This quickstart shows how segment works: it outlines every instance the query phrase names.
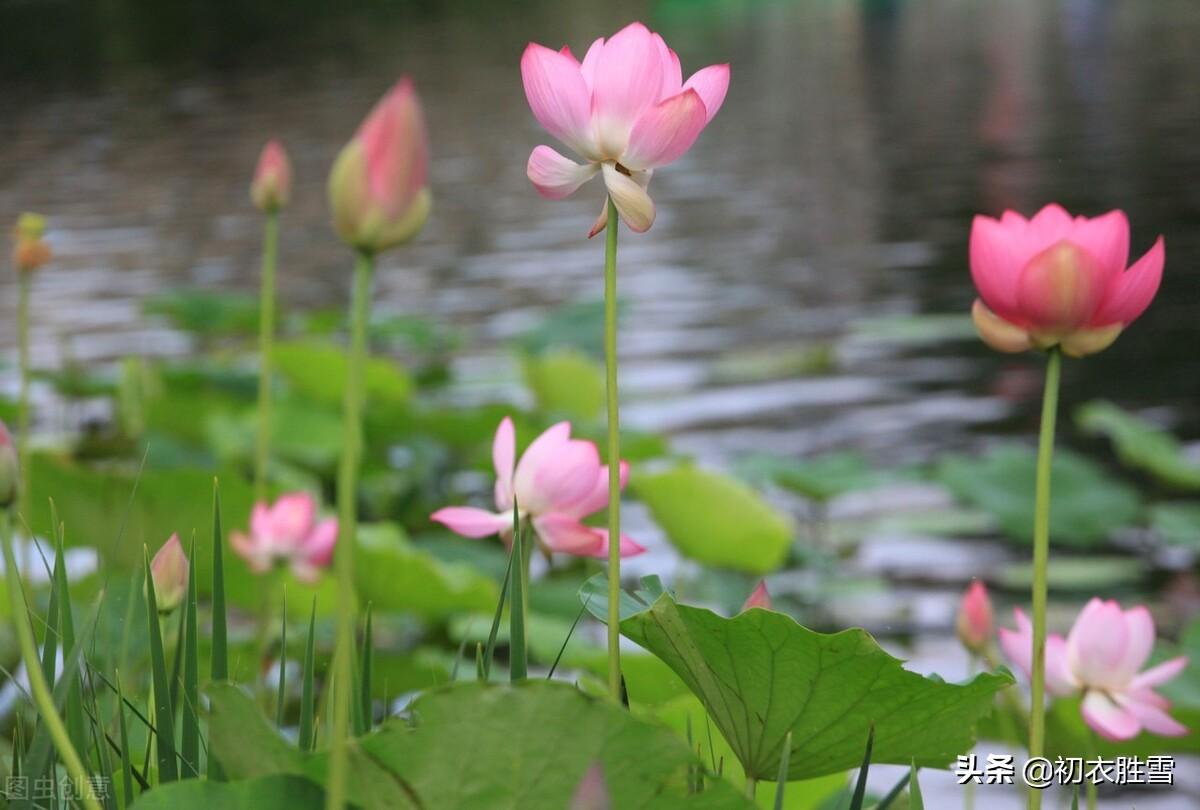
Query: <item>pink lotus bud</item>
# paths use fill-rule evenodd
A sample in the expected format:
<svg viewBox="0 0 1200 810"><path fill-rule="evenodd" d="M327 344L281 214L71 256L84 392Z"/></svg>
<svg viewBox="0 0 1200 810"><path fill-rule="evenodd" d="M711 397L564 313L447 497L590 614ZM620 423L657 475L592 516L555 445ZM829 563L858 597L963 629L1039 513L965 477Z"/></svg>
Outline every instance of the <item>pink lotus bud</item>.
<svg viewBox="0 0 1200 810"><path fill-rule="evenodd" d="M45 218L37 214L25 213L19 217L14 233L15 242L13 254L14 265L19 273L31 273L47 263L51 257L51 250L43 238L45 227Z"/></svg>
<svg viewBox="0 0 1200 810"><path fill-rule="evenodd" d="M597 762L590 766L580 782L573 796L568 810L610 810L611 802L601 764Z"/></svg>
<svg viewBox="0 0 1200 810"><path fill-rule="evenodd" d="M346 243L361 251L375 253L407 242L420 231L428 217L432 197L428 185L428 148L422 109L411 79L403 77L378 103L337 158L329 179L329 195L335 230Z"/></svg>
<svg viewBox="0 0 1200 810"><path fill-rule="evenodd" d="M266 214L276 212L287 206L290 198L291 186L291 164L286 151L278 140L271 140L264 147L260 155L250 190L250 196L255 206Z"/></svg>
<svg viewBox="0 0 1200 810"><path fill-rule="evenodd" d="M1059 347L1068 355L1080 357L1106 349L1150 305L1160 284L1165 253L1161 236L1143 256L1128 266L1130 241L1129 224L1125 214L1117 209L1097 218L1073 217L1061 207L1052 203L1029 220L1009 210L999 220L984 216L975 217L970 236L970 270L979 295L971 311L980 338L997 351L1010 352Z"/></svg>
<svg viewBox="0 0 1200 810"><path fill-rule="evenodd" d="M967 649L978 654L984 653L989 643L993 632L993 608L986 587L979 580L973 580L962 598L957 619L957 631L960 640Z"/></svg>
<svg viewBox="0 0 1200 810"><path fill-rule="evenodd" d="M151 571L157 608L160 613L170 613L181 604L187 591L189 568L189 563L177 534L173 534L155 555L151 562Z"/></svg>
<svg viewBox="0 0 1200 810"><path fill-rule="evenodd" d="M20 477L18 455L6 425L0 420L0 509L7 509L15 502L18 491Z"/></svg>
<svg viewBox="0 0 1200 810"><path fill-rule="evenodd" d="M741 611L743 612L752 608L761 608L766 610L770 610L772 606L772 601L764 580L760 581L742 605Z"/></svg>

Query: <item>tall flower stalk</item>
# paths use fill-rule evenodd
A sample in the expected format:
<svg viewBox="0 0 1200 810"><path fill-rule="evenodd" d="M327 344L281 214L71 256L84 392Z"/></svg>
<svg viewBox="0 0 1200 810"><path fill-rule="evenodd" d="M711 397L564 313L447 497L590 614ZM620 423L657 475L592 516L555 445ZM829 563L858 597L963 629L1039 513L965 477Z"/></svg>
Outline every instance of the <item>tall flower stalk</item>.
<svg viewBox="0 0 1200 810"><path fill-rule="evenodd" d="M1051 203L1030 219L1008 210L998 219L978 215L973 222L970 240L971 273L979 295L971 311L979 336L992 348L1008 354L1037 349L1048 353L1036 468L1030 674L1032 698L1029 738L1029 756L1042 757L1045 745L1046 619L1052 460L1063 354L1078 358L1104 350L1150 305L1160 283L1165 258L1161 236L1147 253L1129 267L1129 223L1123 211L1112 211L1097 218L1073 217L1060 206ZM1041 791L1029 791L1029 808L1041 808Z"/></svg>
<svg viewBox="0 0 1200 810"><path fill-rule="evenodd" d="M269 463L271 427L271 389L272 363L276 308L276 276L278 245L279 214L290 198L291 174L290 161L281 144L273 140L266 144L260 156L250 191L252 202L265 214L262 257L260 307L258 414L254 474L255 496L259 503L267 499L267 467Z"/></svg>
<svg viewBox="0 0 1200 810"><path fill-rule="evenodd" d="M338 810L344 806L347 781L347 749L353 694L354 615L356 603L353 568L357 517L357 488L362 446L362 419L371 287L375 257L379 252L408 242L421 230L428 216L432 198L427 183L428 165L427 142L422 111L412 81L403 77L369 114L352 140L341 150L329 178L329 194L335 230L356 254L350 310L350 338L344 396L344 437L337 484L339 531L333 558L337 585L337 634L332 681L332 720L329 774L326 786L326 808Z"/></svg>
<svg viewBox="0 0 1200 810"><path fill-rule="evenodd" d="M44 239L45 219L38 214L26 213L19 217L14 233L13 261L18 282L17 322L18 340L19 386L17 421L19 439L18 448L20 463L19 512L27 524L32 524L30 473L29 457L31 416L30 405L30 383L31 367L30 344L30 316L32 279L35 272L51 259L51 251Z"/></svg>
<svg viewBox="0 0 1200 810"><path fill-rule="evenodd" d="M646 232L653 224L657 210L647 190L655 170L683 157L722 105L729 85L729 65L707 66L683 81L680 60L660 36L636 21L607 39L595 39L580 62L567 47L557 50L530 42L521 59L521 73L528 102L540 126L585 160L580 165L546 145L535 146L527 162L527 175L540 195L553 201L567 197L592 178L600 174L607 190L606 202L588 237L607 228L605 272L605 337L609 478L608 528L611 536L620 537L619 420L616 289L617 223L624 222L633 232ZM620 700L619 626L620 544L610 544L608 629L609 685L613 699Z"/></svg>

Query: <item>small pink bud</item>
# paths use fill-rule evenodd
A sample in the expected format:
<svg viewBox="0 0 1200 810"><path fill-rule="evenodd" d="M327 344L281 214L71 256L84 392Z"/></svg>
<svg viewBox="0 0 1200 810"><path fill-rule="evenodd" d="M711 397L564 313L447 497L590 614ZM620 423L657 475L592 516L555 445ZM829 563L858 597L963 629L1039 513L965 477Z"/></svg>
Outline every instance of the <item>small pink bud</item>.
<svg viewBox="0 0 1200 810"><path fill-rule="evenodd" d="M610 810L611 802L600 763L596 761L585 773L576 790L569 806L569 810Z"/></svg>
<svg viewBox="0 0 1200 810"><path fill-rule="evenodd" d="M286 151L278 140L271 140L264 147L260 155L251 186L250 195L255 206L266 214L276 212L287 206L290 198L291 186L291 164Z"/></svg>
<svg viewBox="0 0 1200 810"><path fill-rule="evenodd" d="M177 534L173 534L156 554L151 562L151 571L157 608L160 613L170 613L182 603L187 589L189 569L189 563Z"/></svg>
<svg viewBox="0 0 1200 810"><path fill-rule="evenodd" d="M745 601L741 609L742 612L752 608L761 608L766 610L770 610L772 606L771 598L765 584L765 579L759 582Z"/></svg>
<svg viewBox="0 0 1200 810"><path fill-rule="evenodd" d="M957 619L957 631L961 642L970 652L983 653L989 644L993 631L993 608L986 587L979 580L973 580L962 598Z"/></svg>
<svg viewBox="0 0 1200 810"><path fill-rule="evenodd" d="M15 502L18 491L20 477L18 455L6 425L0 420L0 509L7 509Z"/></svg>
<svg viewBox="0 0 1200 810"><path fill-rule="evenodd" d="M13 252L14 265L19 273L31 273L47 263L52 255L49 245L44 241L45 218L37 214L24 213L19 218L14 231L15 242Z"/></svg>
<svg viewBox="0 0 1200 810"><path fill-rule="evenodd" d="M432 196L428 186L428 146L421 105L411 80L404 76L378 103L361 125L356 135L343 149L336 160L329 179L329 194L335 230L346 243L361 251L375 253L407 242L420 231L428 217Z"/></svg>

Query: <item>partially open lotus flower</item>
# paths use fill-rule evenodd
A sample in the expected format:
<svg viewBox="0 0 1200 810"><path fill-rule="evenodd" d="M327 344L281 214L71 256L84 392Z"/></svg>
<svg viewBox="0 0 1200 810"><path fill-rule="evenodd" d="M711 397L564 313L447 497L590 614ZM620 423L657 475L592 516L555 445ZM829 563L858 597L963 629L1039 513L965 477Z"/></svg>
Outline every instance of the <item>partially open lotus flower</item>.
<svg viewBox="0 0 1200 810"><path fill-rule="evenodd" d="M494 489L496 512L472 507L445 507L430 517L463 537L479 538L495 535L511 537L514 519L514 504L522 521L530 521L537 536L546 549L579 556L606 558L609 547L609 531L584 524L582 519L606 507L608 500L608 466L601 463L595 443L570 437L571 423L562 422L552 426L533 441L515 465L515 432L512 420L505 416L498 428L493 443L493 462L497 477ZM620 555L627 558L641 553L646 549L622 533L620 540ZM629 465L621 460L620 481L623 490L628 478Z"/></svg>
<svg viewBox="0 0 1200 810"><path fill-rule="evenodd" d="M250 193L252 201L257 208L265 213L278 211L287 206L291 191L291 164L286 151L278 140L271 140L263 148L255 171Z"/></svg>
<svg viewBox="0 0 1200 810"><path fill-rule="evenodd" d="M358 250L375 253L407 242L419 232L428 218L432 198L428 183L428 146L422 109L412 81L405 76L381 99L363 122L355 136L338 155L329 179L329 195L336 231L345 242Z"/></svg>
<svg viewBox="0 0 1200 810"><path fill-rule="evenodd" d="M971 312L981 338L991 347L1003 353L1060 347L1065 354L1078 357L1104 350L1147 308L1159 288L1164 262L1164 243L1160 236L1148 252L1129 267L1129 223L1123 211L1115 210L1096 218L1073 217L1058 205L1048 205L1030 220L1008 210L999 220L984 216L975 216L970 237L970 266L979 296Z"/></svg>
<svg viewBox="0 0 1200 810"><path fill-rule="evenodd" d="M652 226L656 210L647 190L653 171L680 158L721 108L729 85L730 72L727 64L705 67L683 82L679 58L658 35L636 21L606 40L595 40L580 63L566 46L558 51L530 42L521 60L522 83L534 115L543 128L586 161L581 166L548 146L537 146L530 156L526 172L538 191L549 199L563 199L600 172L621 219L634 231L644 232ZM591 236L607 225L607 206L591 231Z"/></svg>
<svg viewBox="0 0 1200 810"><path fill-rule="evenodd" d="M231 545L238 554L244 558L256 573L263 573L279 565L288 565L297 579L307 582L316 581L322 568L329 567L338 535L338 523L336 519L318 520L316 500L305 491L282 495L273 505L259 503L254 506L250 522L250 533L232 532Z"/></svg>
<svg viewBox="0 0 1200 810"><path fill-rule="evenodd" d="M182 603L187 591L189 563L177 534L173 534L155 555L150 566L157 610L161 613L170 613Z"/></svg>
<svg viewBox="0 0 1200 810"><path fill-rule="evenodd" d="M1117 602L1092 598L1080 613L1066 638L1053 634L1047 635L1045 650L1045 685L1049 694L1060 697L1082 695L1082 714L1086 723L1104 738L1114 740L1132 739L1142 731L1165 736L1183 736L1188 730L1168 715L1170 702L1153 690L1178 675L1187 665L1187 657L1174 658L1139 672L1150 657L1156 638L1154 621L1148 609L1142 605L1124 611ZM1032 626L1024 613L1018 609L1014 611L1018 630L1000 629L1000 643L1007 657L1028 675L1031 670L1033 642Z"/></svg>

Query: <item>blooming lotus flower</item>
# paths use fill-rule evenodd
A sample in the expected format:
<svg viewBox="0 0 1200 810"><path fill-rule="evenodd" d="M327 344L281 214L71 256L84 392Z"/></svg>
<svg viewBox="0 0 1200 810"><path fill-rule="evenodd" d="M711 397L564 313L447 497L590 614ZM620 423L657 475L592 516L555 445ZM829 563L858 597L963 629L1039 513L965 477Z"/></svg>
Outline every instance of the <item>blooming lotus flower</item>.
<svg viewBox="0 0 1200 810"><path fill-rule="evenodd" d="M522 522L530 521L537 536L546 549L575 555L607 558L609 546L609 531L585 525L581 520L605 507L608 502L608 466L602 465L594 442L570 438L570 422L562 422L552 426L535 439L515 465L515 431L511 418L505 417L498 427L493 444L493 462L497 477L494 489L496 512L470 507L445 507L430 517L463 537L480 538L498 534L507 539L511 536L515 506ZM620 540L620 555L627 558L641 553L646 549L622 533ZM620 483L622 490L627 482L629 469L626 461L620 461Z"/></svg>
<svg viewBox="0 0 1200 810"><path fill-rule="evenodd" d="M993 608L986 587L979 580L973 580L962 598L957 619L957 631L959 639L967 649L977 654L985 651L992 636L993 628Z"/></svg>
<svg viewBox="0 0 1200 810"><path fill-rule="evenodd" d="M187 591L189 568L189 563L177 534L172 534L168 540L155 555L150 566L156 605L158 612L163 614L171 612L182 603Z"/></svg>
<svg viewBox="0 0 1200 810"><path fill-rule="evenodd" d="M244 558L256 573L263 573L278 565L288 565L296 578L306 582L316 581L320 570L330 564L338 533L338 523L336 519L317 520L317 504L312 496L302 491L281 496L272 507L260 502L254 506L251 516L249 536L235 531L231 536L231 545L238 554Z"/></svg>
<svg viewBox="0 0 1200 810"><path fill-rule="evenodd" d="M1088 725L1104 738L1114 740L1131 739L1143 731L1166 736L1181 736L1188 730L1168 715L1169 701L1153 689L1173 678L1187 665L1187 657L1174 658L1145 671L1138 672L1150 656L1156 637L1154 622L1147 608L1138 606L1126 611L1116 602L1093 598L1080 613L1066 638L1053 634L1047 635L1045 651L1046 690L1057 697L1083 694L1082 715ZM1007 657L1028 675L1031 670L1033 639L1031 623L1018 608L1014 612L1018 630L1000 629L1000 643Z"/></svg>
<svg viewBox="0 0 1200 810"><path fill-rule="evenodd" d="M580 63L565 46L560 52L530 42L521 59L521 71L527 99L540 126L586 161L581 166L544 144L533 149L526 170L536 189L547 199L563 199L600 172L620 216L633 231L644 232L652 226L656 209L646 190L654 170L681 158L720 109L728 88L730 73L727 63L705 67L683 82L679 58L658 35L636 21L606 40L595 40ZM607 205L590 233L594 236L607 225Z"/></svg>
<svg viewBox="0 0 1200 810"><path fill-rule="evenodd" d="M766 587L765 580L761 580L757 585L742 605L740 613L752 608L759 608L770 610L772 606L771 597Z"/></svg>
<svg viewBox="0 0 1200 810"><path fill-rule="evenodd" d="M1059 346L1065 354L1078 357L1104 350L1147 308L1159 287L1164 261L1164 247L1161 235L1147 253L1126 269L1129 253L1129 224L1123 211L1115 210L1096 218L1072 217L1062 207L1052 203L1029 220L1009 210L998 220L981 215L974 218L970 238L970 266L978 296L971 313L980 336L991 348L1008 353Z"/></svg>
<svg viewBox="0 0 1200 810"><path fill-rule="evenodd" d="M329 195L336 231L346 244L372 254L407 242L420 231L428 217L432 197L428 185L428 147L422 109L411 79L404 77L381 99L363 122L354 138L345 146L337 158L329 178Z"/></svg>
<svg viewBox="0 0 1200 810"><path fill-rule="evenodd" d="M46 264L51 258L50 246L44 240L45 218L37 214L25 213L19 216L14 232L15 242L13 252L14 265L19 273L31 273Z"/></svg>
<svg viewBox="0 0 1200 810"><path fill-rule="evenodd" d="M18 454L6 425L0 420L0 509L7 509L15 502L20 482L20 470Z"/></svg>
<svg viewBox="0 0 1200 810"><path fill-rule="evenodd" d="M264 147L260 155L251 186L250 195L253 203L260 210L267 213L279 211L288 204L291 190L291 164L286 151L278 140L271 140Z"/></svg>

